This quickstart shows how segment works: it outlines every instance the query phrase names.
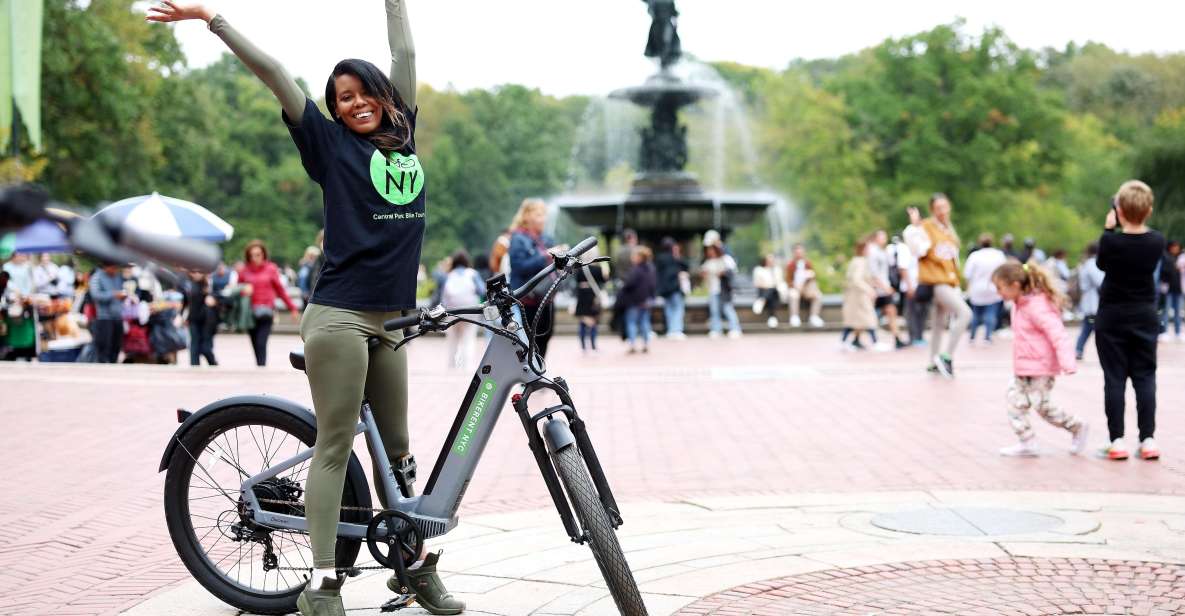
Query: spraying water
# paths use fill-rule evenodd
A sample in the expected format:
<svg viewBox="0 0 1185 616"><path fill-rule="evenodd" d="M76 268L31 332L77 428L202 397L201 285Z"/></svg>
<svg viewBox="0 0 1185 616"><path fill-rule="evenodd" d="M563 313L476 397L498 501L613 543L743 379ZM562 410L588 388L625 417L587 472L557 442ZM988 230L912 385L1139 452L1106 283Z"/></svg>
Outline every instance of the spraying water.
<svg viewBox="0 0 1185 616"><path fill-rule="evenodd" d="M698 103L685 107L681 116L686 128L687 152L687 171L702 179L712 212L704 226L721 227L729 204L739 201L768 203L764 219L771 250L789 256L800 220L791 201L772 192L760 177L760 166L747 110L737 94L712 66L684 58L661 75L689 89L706 93ZM565 195L554 201L562 207L576 203L626 201L633 181L643 166L639 161L642 144L640 135L649 123L646 109L617 98L604 97L592 100L585 112L571 155ZM558 209L550 213L549 220L560 218Z"/></svg>

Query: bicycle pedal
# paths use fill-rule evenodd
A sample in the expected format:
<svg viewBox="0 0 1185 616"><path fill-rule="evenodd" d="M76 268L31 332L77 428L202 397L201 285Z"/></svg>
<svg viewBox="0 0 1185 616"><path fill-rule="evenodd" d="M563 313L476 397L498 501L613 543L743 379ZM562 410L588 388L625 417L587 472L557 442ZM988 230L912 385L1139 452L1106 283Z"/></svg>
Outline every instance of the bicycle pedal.
<svg viewBox="0 0 1185 616"><path fill-rule="evenodd" d="M414 595L410 594L401 594L393 598L382 605L380 609L381 612L393 612L413 605L415 601Z"/></svg>

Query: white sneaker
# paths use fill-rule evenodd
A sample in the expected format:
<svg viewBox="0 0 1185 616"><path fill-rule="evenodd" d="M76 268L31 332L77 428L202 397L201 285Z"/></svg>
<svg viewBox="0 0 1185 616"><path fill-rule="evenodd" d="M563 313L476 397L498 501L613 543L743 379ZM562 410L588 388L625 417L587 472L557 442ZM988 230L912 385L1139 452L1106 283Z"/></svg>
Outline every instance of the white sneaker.
<svg viewBox="0 0 1185 616"><path fill-rule="evenodd" d="M1036 446L1034 438L1027 441L1021 441L1014 445L1002 448L999 451L1000 455L1011 457L1035 457L1039 456L1039 452Z"/></svg>
<svg viewBox="0 0 1185 616"><path fill-rule="evenodd" d="M728 337L731 339L738 339L742 337L742 332L739 330L730 330L728 333Z"/></svg>
<svg viewBox="0 0 1185 616"><path fill-rule="evenodd" d="M1106 447L1099 452L1100 457L1115 460L1127 460L1129 457L1129 453L1122 438L1118 438L1113 441Z"/></svg>
<svg viewBox="0 0 1185 616"><path fill-rule="evenodd" d="M767 320L767 326L772 329L777 328L778 324L779 324L778 319L774 316L770 316Z"/></svg>
<svg viewBox="0 0 1185 616"><path fill-rule="evenodd" d="M1157 460L1161 456L1153 438L1150 437L1143 440L1140 445L1138 452L1139 457L1144 460Z"/></svg>
<svg viewBox="0 0 1185 616"><path fill-rule="evenodd" d="M1180 343L1185 343L1185 334L1177 334L1175 338L1175 342Z"/></svg>
<svg viewBox="0 0 1185 616"><path fill-rule="evenodd" d="M802 321L800 317L796 315L792 315L790 321L790 325L794 328L798 328L802 326Z"/></svg>
<svg viewBox="0 0 1185 616"><path fill-rule="evenodd" d="M816 316L811 316L809 319L809 323L812 327L819 328L824 327L825 323L820 317Z"/></svg>
<svg viewBox="0 0 1185 616"><path fill-rule="evenodd" d="M1166 332L1159 335L1158 338L1159 342L1168 342L1172 340L1172 335Z"/></svg>
<svg viewBox="0 0 1185 616"><path fill-rule="evenodd" d="M686 335L682 332L676 332L672 333L668 333L665 337L672 340L682 340L686 339Z"/></svg>
<svg viewBox="0 0 1185 616"><path fill-rule="evenodd" d="M1079 455L1086 447L1089 430L1089 425L1084 422L1079 424L1076 430L1071 431L1072 437L1072 442L1069 450L1072 455Z"/></svg>
<svg viewBox="0 0 1185 616"><path fill-rule="evenodd" d="M717 339L722 337L722 333L718 331L710 331L708 335L710 339Z"/></svg>
<svg viewBox="0 0 1185 616"><path fill-rule="evenodd" d="M888 343L883 342L879 342L873 345L872 350L876 352L886 352L893 351L894 347Z"/></svg>

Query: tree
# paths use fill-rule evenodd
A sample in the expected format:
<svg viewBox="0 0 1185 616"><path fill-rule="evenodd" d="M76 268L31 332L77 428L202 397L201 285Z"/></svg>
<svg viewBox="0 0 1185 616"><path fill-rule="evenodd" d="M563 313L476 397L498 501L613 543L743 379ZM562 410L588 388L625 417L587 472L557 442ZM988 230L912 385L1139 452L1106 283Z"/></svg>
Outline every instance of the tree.
<svg viewBox="0 0 1185 616"><path fill-rule="evenodd" d="M787 193L803 211L803 224L810 242L832 254L849 254L856 238L886 223L886 217L866 180L875 169L874 153L871 145L859 143L847 120L849 112L841 98L812 85L806 75L791 69L777 78L765 82L761 89L764 108L760 131L766 175L771 184Z"/></svg>
<svg viewBox="0 0 1185 616"><path fill-rule="evenodd" d="M1065 155L1064 108L1059 97L1039 87L1040 72L1033 52L1016 47L999 29L989 28L979 38L965 35L960 21L914 36L888 40L873 50L864 63L826 81L828 90L844 97L857 139L872 144L876 166L874 183L893 194L942 191L982 214L995 206L975 199L979 194L999 190L1041 189L1059 180Z"/></svg>
<svg viewBox="0 0 1185 616"><path fill-rule="evenodd" d="M1161 114L1154 125L1155 130L1148 131L1144 141L1136 146L1138 151L1135 163L1135 176L1147 182L1153 189L1156 199L1154 214L1150 224L1171 238L1179 240L1185 237L1185 106Z"/></svg>
<svg viewBox="0 0 1185 616"><path fill-rule="evenodd" d="M164 82L164 73L179 70L185 60L170 29L149 27L132 8L135 0L94 0L84 6L76 0L47 0L45 4L45 28L42 79L46 168L41 180L52 187L57 198L89 205L151 191L155 174L165 162L155 119L155 96Z"/></svg>

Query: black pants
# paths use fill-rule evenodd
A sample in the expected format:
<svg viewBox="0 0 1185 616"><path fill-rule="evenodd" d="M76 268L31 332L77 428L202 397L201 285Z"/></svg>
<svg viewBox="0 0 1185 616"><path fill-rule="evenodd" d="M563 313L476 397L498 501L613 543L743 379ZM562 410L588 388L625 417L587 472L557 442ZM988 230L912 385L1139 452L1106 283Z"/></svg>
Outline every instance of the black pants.
<svg viewBox="0 0 1185 616"><path fill-rule="evenodd" d="M906 318L910 341L915 342L924 340L925 326L932 302L922 302L911 298L906 300Z"/></svg>
<svg viewBox="0 0 1185 616"><path fill-rule="evenodd" d="M758 290L759 296L765 299L765 306L762 315L767 317L776 317L779 307L780 297L776 288L762 289Z"/></svg>
<svg viewBox="0 0 1185 616"><path fill-rule="evenodd" d="M1153 437L1155 430L1157 349L1159 326L1158 315L1154 304L1141 305L1101 305L1095 320L1095 339L1100 365L1104 373L1104 398L1110 440L1124 437L1126 381L1130 378L1135 393L1140 441Z"/></svg>
<svg viewBox="0 0 1185 616"><path fill-rule="evenodd" d="M94 320L92 331L97 363L117 363L122 346L123 334L123 320L111 319Z"/></svg>
<svg viewBox="0 0 1185 616"><path fill-rule="evenodd" d="M255 325L249 331L252 347L255 355L257 366L265 366L267 358L267 343L272 329L273 321L273 315L255 316Z"/></svg>
<svg viewBox="0 0 1185 616"><path fill-rule="evenodd" d="M213 338L216 332L217 323L210 324L206 323L191 323L189 325L190 342L189 340L190 364L196 366L200 365L200 359L204 356L209 366L216 366L217 362L213 350Z"/></svg>
<svg viewBox="0 0 1185 616"><path fill-rule="evenodd" d="M536 340L539 355L545 357L548 348L548 344L552 335L554 316L554 306L550 302L544 309L543 315L539 318L539 323L536 330L537 335ZM540 307L527 305L525 313L525 319L528 324L533 323L536 316L540 311Z"/></svg>

